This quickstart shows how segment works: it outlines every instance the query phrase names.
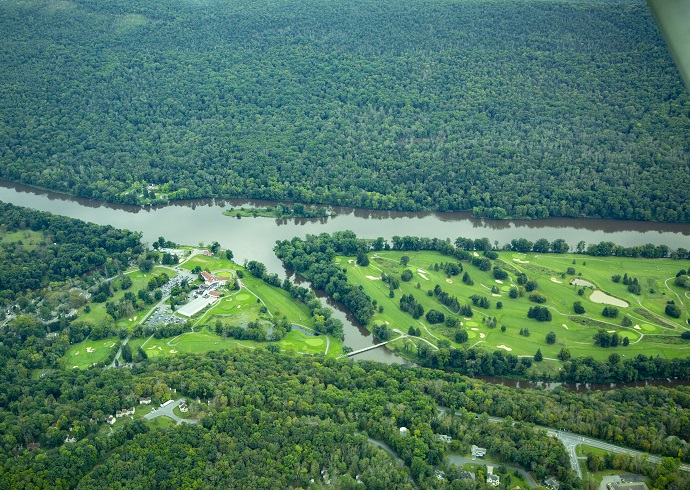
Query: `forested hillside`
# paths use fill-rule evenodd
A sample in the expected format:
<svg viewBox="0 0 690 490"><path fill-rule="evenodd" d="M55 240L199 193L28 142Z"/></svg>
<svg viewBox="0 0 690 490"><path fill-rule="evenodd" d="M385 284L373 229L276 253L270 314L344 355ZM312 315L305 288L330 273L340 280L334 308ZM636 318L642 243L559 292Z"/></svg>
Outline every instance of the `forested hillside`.
<svg viewBox="0 0 690 490"><path fill-rule="evenodd" d="M690 101L644 2L406 0L199 2L170 1L34 0L0 3L0 132L0 178L114 202L139 203L203 197L247 197L392 209L472 210L488 217L601 216L615 218L675 221L690 221L690 205L684 191L690 184Z"/></svg>

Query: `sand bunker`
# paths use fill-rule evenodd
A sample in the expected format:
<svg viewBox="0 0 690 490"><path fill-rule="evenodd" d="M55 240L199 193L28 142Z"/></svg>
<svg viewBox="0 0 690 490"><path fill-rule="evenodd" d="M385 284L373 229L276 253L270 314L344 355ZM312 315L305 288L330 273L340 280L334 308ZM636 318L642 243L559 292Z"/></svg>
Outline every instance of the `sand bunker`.
<svg viewBox="0 0 690 490"><path fill-rule="evenodd" d="M492 296L496 297L500 297L501 296L500 294L492 293Z"/></svg>
<svg viewBox="0 0 690 490"><path fill-rule="evenodd" d="M507 351L512 351L512 348L508 347L505 345L498 345L497 348L506 350Z"/></svg>
<svg viewBox="0 0 690 490"><path fill-rule="evenodd" d="M471 328L472 331L478 331L479 329L475 327L476 328Z"/></svg>
<svg viewBox="0 0 690 490"><path fill-rule="evenodd" d="M417 269L417 272L420 273L427 274L428 272L426 270L422 269Z"/></svg>
<svg viewBox="0 0 690 490"><path fill-rule="evenodd" d="M499 284L503 284L503 281L501 280L496 279L495 282Z"/></svg>
<svg viewBox="0 0 690 490"><path fill-rule="evenodd" d="M420 277L421 277L426 280L428 281L429 280L424 274L420 273L419 272Z"/></svg>
<svg viewBox="0 0 690 490"><path fill-rule="evenodd" d="M159 345L158 350L162 350L162 346L161 348Z"/></svg>
<svg viewBox="0 0 690 490"><path fill-rule="evenodd" d="M615 330L607 330L608 333L615 333Z"/></svg>
<svg viewBox="0 0 690 490"><path fill-rule="evenodd" d="M550 280L555 283L561 284L563 282L554 277L551 277Z"/></svg>
<svg viewBox="0 0 690 490"><path fill-rule="evenodd" d="M479 254L477 252L473 252L473 254L475 257L479 257Z"/></svg>
<svg viewBox="0 0 690 490"><path fill-rule="evenodd" d="M81 352L77 351L73 354L75 355L79 355L79 353Z"/></svg>
<svg viewBox="0 0 690 490"><path fill-rule="evenodd" d="M86 350L87 353L93 353L94 351L94 349L90 347L87 347Z"/></svg>
<svg viewBox="0 0 690 490"><path fill-rule="evenodd" d="M639 330L641 330L641 328L639 324L636 325L635 324L633 328Z"/></svg>
<svg viewBox="0 0 690 490"><path fill-rule="evenodd" d="M375 280L380 280L380 278L378 277L368 275L364 277L368 278L366 279Z"/></svg>
<svg viewBox="0 0 690 490"><path fill-rule="evenodd" d="M514 261L518 263L524 264L528 264L530 262L528 261L524 261L520 259L516 258L513 258L513 262Z"/></svg>
<svg viewBox="0 0 690 490"><path fill-rule="evenodd" d="M347 261L349 262L347 263L351 264L355 262L355 260L351 259Z"/></svg>
<svg viewBox="0 0 690 490"><path fill-rule="evenodd" d="M78 369L78 366L74 365L76 366L73 366L73 369Z"/></svg>
<svg viewBox="0 0 690 490"><path fill-rule="evenodd" d="M450 279L446 279L446 282L448 283L452 283L454 282Z"/></svg>
<svg viewBox="0 0 690 490"><path fill-rule="evenodd" d="M483 333L479 333L480 338L483 338L481 339L485 338L485 334Z"/></svg>
<svg viewBox="0 0 690 490"><path fill-rule="evenodd" d="M173 349L172 348L169 352L172 354L179 352L177 351Z"/></svg>
<svg viewBox="0 0 690 490"><path fill-rule="evenodd" d="M472 319L470 318L467 317L463 318L465 321L469 321Z"/></svg>
<svg viewBox="0 0 690 490"><path fill-rule="evenodd" d="M241 308L241 305L238 305L237 307L238 309Z"/></svg>
<svg viewBox="0 0 690 490"><path fill-rule="evenodd" d="M561 325L564 326L562 327L568 330L569 330L569 327L565 324Z"/></svg>
<svg viewBox="0 0 690 490"><path fill-rule="evenodd" d="M146 350L151 350L156 348L156 346L151 346L153 347L150 347Z"/></svg>
<svg viewBox="0 0 690 490"><path fill-rule="evenodd" d="M591 294L589 298L592 301L596 303L613 305L614 306L625 308L629 307L629 304L627 302L609 295L599 290L594 290Z"/></svg>

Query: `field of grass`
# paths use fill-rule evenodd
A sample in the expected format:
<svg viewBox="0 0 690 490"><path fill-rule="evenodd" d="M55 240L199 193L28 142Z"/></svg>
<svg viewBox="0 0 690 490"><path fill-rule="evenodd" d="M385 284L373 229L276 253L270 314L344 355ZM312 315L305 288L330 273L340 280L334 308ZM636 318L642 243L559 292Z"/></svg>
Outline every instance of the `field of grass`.
<svg viewBox="0 0 690 490"><path fill-rule="evenodd" d="M145 273L137 269L127 274L133 283L131 287L126 290L119 289L120 281L119 277L112 280L119 291L115 291L112 297L108 298L107 302L117 302L124 296L125 292L129 291L135 294L141 289L146 289L149 281L153 276L161 274L165 272L170 279L177 275L173 270L163 267L155 267L151 272ZM87 313L81 310L79 315L79 319L97 325L101 324L112 319L106 312L105 303L89 303L91 311ZM116 326L129 328L140 322L143 316L147 314L149 310L155 306L155 302L154 305L147 305L147 308L136 312L131 316L127 318L121 318L116 322Z"/></svg>
<svg viewBox="0 0 690 490"><path fill-rule="evenodd" d="M34 231L27 229L20 230L10 233L4 232L0 233L0 243L11 243L22 242L24 249L31 251L35 249L38 244L45 241L45 238L42 232Z"/></svg>
<svg viewBox="0 0 690 490"><path fill-rule="evenodd" d="M604 361L613 351L627 357L639 354L678 357L690 355L690 343L669 343L658 334L678 335L684 330L688 316L687 303L680 319L673 319L664 314L666 301L683 292L666 279L673 278L684 263L668 259L643 259L599 258L575 255L501 253L496 263L509 273L509 277L501 282L494 280L492 271L484 272L466 262L462 264L474 282L473 287L462 283L462 274L449 278L441 268L437 270L436 265L455 260L435 252L386 252L370 253L370 266L358 266L348 257L335 258L347 271L349 280L364 287L365 291L383 307L383 312L375 315L370 322L381 321L406 333L410 326L421 327L423 337L433 342L448 338L453 346L455 330L442 324L430 325L423 316L417 320L399 308L401 294L412 294L426 311L433 309L458 318L469 335L468 346L482 346L492 350L500 348L517 355L533 355L539 347L546 358L556 358L561 348L567 347L573 356L591 356ZM529 293L512 300L507 293L520 271L538 282L538 290L548 299L543 305L550 309L553 319L547 323L527 318L527 310L536 304L528 299ZM457 297L462 305L471 303L469 297L475 294L486 297L490 302L488 310L473 305L473 318L465 319L453 314L432 296L426 294L438 284L446 292ZM578 287L568 284L575 277L595 283L597 289L629 303L627 308L619 307L619 317L611 319L601 315L605 305L591 301L591 290L586 287L584 296L578 295ZM593 336L601 328L629 339L630 346L604 349L593 345ZM382 272L399 279L404 269L408 269L414 274L410 282L401 282L394 298L389 298L389 285L380 280ZM624 273L637 278L643 290L639 296L630 293L622 283L614 283L610 276ZM584 315L574 315L573 301L581 301L585 309ZM545 338L548 332L555 332L557 339L553 345L547 345ZM495 328L489 328L485 320L494 316L498 322ZM628 316L634 324L629 327L622 327L623 316ZM403 254L411 259L405 268L399 263ZM518 335L522 328L529 328L530 337ZM562 276L569 267L575 267L575 274ZM640 311L651 311L652 320L642 315ZM584 325L573 320L586 318L590 324ZM498 287L498 294L491 291L493 286ZM504 305L501 309L496 308L499 301ZM503 324L507 331L500 331Z"/></svg>
<svg viewBox="0 0 690 490"><path fill-rule="evenodd" d="M185 262L178 266L191 271L198 266L203 270L209 269L208 270L221 276L224 275L218 272L222 271L229 271L239 269L238 265L233 262L228 260L224 257L216 256L195 255Z"/></svg>
<svg viewBox="0 0 690 490"><path fill-rule="evenodd" d="M207 326L213 329L217 319L230 326L243 325L251 321L268 320L285 316L290 323L304 326L310 331L313 327L313 320L307 307L294 299L281 288L271 286L247 273L242 280L245 287L240 291L226 292L214 306L192 318L197 330L171 339L133 338L128 341L133 353L141 346L149 357L175 354L179 352L198 353L229 348L266 348L268 342L239 341L230 338L225 339L202 327ZM96 342L88 341L72 347L66 355L65 366L84 368L105 358L109 350L108 346L118 339L106 339ZM308 336L298 331L291 331L278 343L283 352L298 354L325 354L327 342L326 336ZM198 255L182 266L189 270L199 266L221 276L226 272L243 268L226 259ZM172 278L175 274L172 270L157 266L152 272L145 274L138 270L129 274L134 284L127 290L135 292L146 286L152 275L165 272ZM81 319L97 324L110 318L105 311L105 304L91 304L91 312L80 314ZM342 355L342 342L330 337L328 343L328 356ZM131 317L119 320L117 326L129 327L139 322L146 312L142 311ZM116 301L125 294L119 289L109 301ZM94 349L92 353L86 353L86 347ZM266 306L268 312L261 312L262 305Z"/></svg>
<svg viewBox="0 0 690 490"><path fill-rule="evenodd" d="M293 299L290 294L282 289L268 285L261 280L248 274L241 281L248 289L259 297L274 317L279 318L286 316L289 322L309 327L313 327L313 320L307 306Z"/></svg>
<svg viewBox="0 0 690 490"><path fill-rule="evenodd" d="M583 476L583 481L590 477L598 484L600 484L604 476L621 475L626 475L631 473L630 471L610 469L602 470L593 472L589 470L586 459L580 460L580 466ZM586 445L581 445L577 446L576 451L578 457L586 457L589 455L598 455L603 456L609 453L605 450ZM646 482L649 486L649 481Z"/></svg>
<svg viewBox="0 0 690 490"><path fill-rule="evenodd" d="M251 349L264 348L268 345L267 341L262 343L246 340L238 340L223 337L204 329L200 331L186 333L173 338L151 339L142 347L149 357L155 357L171 355L179 353L203 353L211 351L233 348L246 348ZM281 341L277 342L283 352L298 354L324 354L326 345L326 336L311 337L296 331L290 331ZM331 340L328 356L332 357L342 354L342 347Z"/></svg>
<svg viewBox="0 0 690 490"><path fill-rule="evenodd" d="M80 369L86 369L92 364L97 363L106 358L110 350L111 346L119 340L117 337L111 337L98 340L88 340L72 346L65 355L65 368L71 369L76 367Z"/></svg>

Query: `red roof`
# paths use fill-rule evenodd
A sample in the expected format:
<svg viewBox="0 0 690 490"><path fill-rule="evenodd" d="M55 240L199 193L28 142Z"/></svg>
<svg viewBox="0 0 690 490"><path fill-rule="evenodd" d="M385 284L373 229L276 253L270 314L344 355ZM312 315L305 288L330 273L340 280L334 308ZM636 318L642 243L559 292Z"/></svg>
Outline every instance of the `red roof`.
<svg viewBox="0 0 690 490"><path fill-rule="evenodd" d="M212 291L208 293L210 294L209 295L216 297L220 297L221 295L221 293L217 291Z"/></svg>

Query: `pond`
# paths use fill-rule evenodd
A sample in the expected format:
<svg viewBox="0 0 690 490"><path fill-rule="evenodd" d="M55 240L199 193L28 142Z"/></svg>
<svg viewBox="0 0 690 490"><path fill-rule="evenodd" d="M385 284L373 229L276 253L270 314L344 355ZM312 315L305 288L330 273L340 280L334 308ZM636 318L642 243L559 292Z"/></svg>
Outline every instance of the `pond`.
<svg viewBox="0 0 690 490"><path fill-rule="evenodd" d="M595 285L592 283L588 281L581 279L575 278L570 281L570 284L573 285L595 289Z"/></svg>

